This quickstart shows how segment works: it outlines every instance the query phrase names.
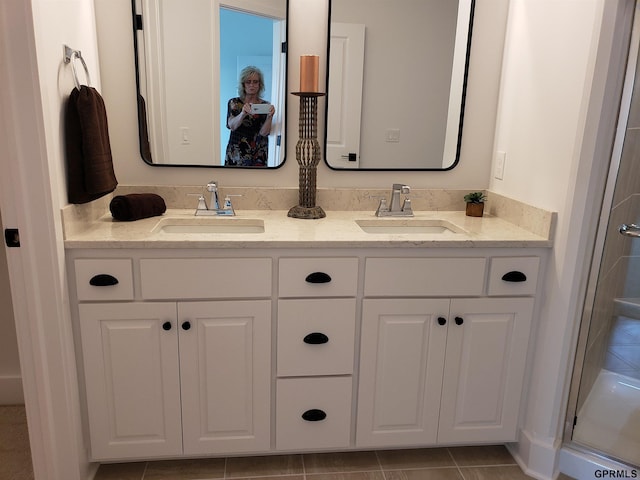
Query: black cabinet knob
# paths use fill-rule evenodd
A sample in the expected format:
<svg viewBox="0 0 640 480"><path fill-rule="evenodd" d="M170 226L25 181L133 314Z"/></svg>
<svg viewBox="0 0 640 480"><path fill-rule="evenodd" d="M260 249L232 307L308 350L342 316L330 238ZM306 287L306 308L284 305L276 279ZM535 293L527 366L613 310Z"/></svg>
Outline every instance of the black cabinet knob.
<svg viewBox="0 0 640 480"><path fill-rule="evenodd" d="M300 416L306 421L314 422L316 421L320 421L324 420L327 416L327 414L323 411L319 409L311 409L306 411Z"/></svg>
<svg viewBox="0 0 640 480"><path fill-rule="evenodd" d="M163 323L162 328L166 331L167 331L171 330L172 326L171 322L167 321Z"/></svg>
<svg viewBox="0 0 640 480"><path fill-rule="evenodd" d="M461 317L455 317L455 321L456 325L462 325L464 321L465 320Z"/></svg>
<svg viewBox="0 0 640 480"><path fill-rule="evenodd" d="M312 332L305 336L303 340L304 343L314 345L324 344L329 342L328 336L322 333L318 332Z"/></svg>
<svg viewBox="0 0 640 480"><path fill-rule="evenodd" d="M182 329L185 330L189 330L191 327L191 323L188 321L186 321L182 323Z"/></svg>
<svg viewBox="0 0 640 480"><path fill-rule="evenodd" d="M91 286L112 286L118 284L119 282L117 278L109 274L99 274L92 277L89 282Z"/></svg>
<svg viewBox="0 0 640 480"><path fill-rule="evenodd" d="M313 272L308 275L304 280L308 283L312 283L316 284L327 283L331 282L332 279L331 276L326 273L322 272Z"/></svg>
<svg viewBox="0 0 640 480"><path fill-rule="evenodd" d="M502 280L508 282L525 282L527 279L526 275L522 272L518 271L511 271L506 273L502 276Z"/></svg>
<svg viewBox="0 0 640 480"><path fill-rule="evenodd" d="M437 322L438 320L438 324L442 326L446 325L447 319L443 317L438 317Z"/></svg>

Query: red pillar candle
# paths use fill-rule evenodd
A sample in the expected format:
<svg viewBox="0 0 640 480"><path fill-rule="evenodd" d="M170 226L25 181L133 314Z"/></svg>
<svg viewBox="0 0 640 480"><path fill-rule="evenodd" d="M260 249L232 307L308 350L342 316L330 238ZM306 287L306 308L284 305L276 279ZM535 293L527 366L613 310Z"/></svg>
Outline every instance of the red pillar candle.
<svg viewBox="0 0 640 480"><path fill-rule="evenodd" d="M319 55L302 55L300 58L300 92L318 92L319 62Z"/></svg>

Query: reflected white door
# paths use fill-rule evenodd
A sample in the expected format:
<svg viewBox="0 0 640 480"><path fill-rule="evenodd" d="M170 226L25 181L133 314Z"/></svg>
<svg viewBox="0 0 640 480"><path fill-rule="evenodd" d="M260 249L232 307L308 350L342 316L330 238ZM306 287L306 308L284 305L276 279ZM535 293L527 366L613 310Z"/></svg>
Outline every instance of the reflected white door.
<svg viewBox="0 0 640 480"><path fill-rule="evenodd" d="M364 59L365 26L360 24L331 23L331 32L329 67L331 75L328 81L328 89L331 93L328 98L326 155L328 163L339 168L358 168L360 163L360 133Z"/></svg>

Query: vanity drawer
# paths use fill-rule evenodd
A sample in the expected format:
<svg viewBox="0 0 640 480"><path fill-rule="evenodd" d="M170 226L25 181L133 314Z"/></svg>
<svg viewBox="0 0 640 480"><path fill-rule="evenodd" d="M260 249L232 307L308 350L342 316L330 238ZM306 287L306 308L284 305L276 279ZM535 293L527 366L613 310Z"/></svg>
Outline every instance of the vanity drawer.
<svg viewBox="0 0 640 480"><path fill-rule="evenodd" d="M281 450L291 450L348 447L350 441L352 377L310 377L312 378L278 379L277 384L276 434L276 449Z"/></svg>
<svg viewBox="0 0 640 480"><path fill-rule="evenodd" d="M201 299L267 297L271 297L272 281L272 258L189 258L187 259L140 259L142 298L147 299Z"/></svg>
<svg viewBox="0 0 640 480"><path fill-rule="evenodd" d="M357 291L358 273L358 259L351 257L342 257L338 258L281 258L279 262L279 297L314 297L323 296L328 297L333 296L354 297Z"/></svg>
<svg viewBox="0 0 640 480"><path fill-rule="evenodd" d="M332 375L349 374L353 373L356 300L350 299L329 299L282 300L278 301L277 364L278 376Z"/></svg>
<svg viewBox="0 0 640 480"><path fill-rule="evenodd" d="M132 259L75 259L74 264L78 301L85 301L132 300L134 297L132 263Z"/></svg>
<svg viewBox="0 0 640 480"><path fill-rule="evenodd" d="M488 295L493 296L524 295L534 295L536 291L540 258L538 257L491 257L488 292Z"/></svg>
<svg viewBox="0 0 640 480"><path fill-rule="evenodd" d="M364 292L365 296L478 296L484 294L484 286L486 258L367 258L365 266L365 277Z"/></svg>

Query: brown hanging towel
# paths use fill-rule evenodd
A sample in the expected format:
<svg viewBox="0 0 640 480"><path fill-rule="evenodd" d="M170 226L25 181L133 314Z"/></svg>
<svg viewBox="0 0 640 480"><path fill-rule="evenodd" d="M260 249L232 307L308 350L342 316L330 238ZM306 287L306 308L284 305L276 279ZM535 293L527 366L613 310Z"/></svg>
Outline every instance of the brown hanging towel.
<svg viewBox="0 0 640 480"><path fill-rule="evenodd" d="M74 88L67 102L65 116L65 133L68 197L70 203L79 204L86 203L99 198L115 190L117 183L113 167L109 138L106 110L103 99L94 88L81 85L80 89Z"/></svg>

